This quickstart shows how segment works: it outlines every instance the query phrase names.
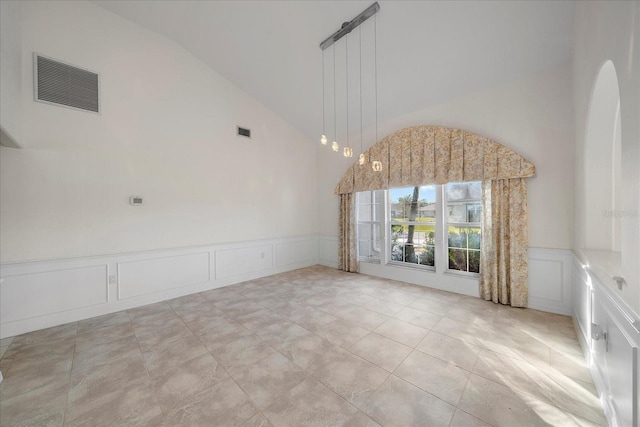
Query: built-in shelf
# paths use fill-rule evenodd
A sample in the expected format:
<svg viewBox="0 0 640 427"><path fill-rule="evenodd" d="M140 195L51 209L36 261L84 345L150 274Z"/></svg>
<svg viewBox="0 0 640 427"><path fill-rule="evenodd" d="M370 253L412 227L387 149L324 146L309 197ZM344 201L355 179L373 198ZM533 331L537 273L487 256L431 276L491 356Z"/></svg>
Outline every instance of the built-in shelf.
<svg viewBox="0 0 640 427"><path fill-rule="evenodd" d="M13 148L18 148L18 149L22 148L22 146L4 127L0 126L0 145L4 147Z"/></svg>

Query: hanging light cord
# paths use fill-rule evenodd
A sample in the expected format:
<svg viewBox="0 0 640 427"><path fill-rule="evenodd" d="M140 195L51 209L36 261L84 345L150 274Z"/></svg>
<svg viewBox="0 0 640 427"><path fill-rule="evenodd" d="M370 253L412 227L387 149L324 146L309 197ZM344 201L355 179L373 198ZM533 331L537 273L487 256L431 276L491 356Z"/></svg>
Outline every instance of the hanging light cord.
<svg viewBox="0 0 640 427"><path fill-rule="evenodd" d="M377 74L377 15L374 15L374 69L375 91L375 140L374 144L378 142L378 97Z"/></svg>
<svg viewBox="0 0 640 427"><path fill-rule="evenodd" d="M322 57L322 100L323 98L322 107L322 124L322 134L326 136L325 129L325 55L323 50Z"/></svg>
<svg viewBox="0 0 640 427"><path fill-rule="evenodd" d="M363 130L363 126L362 103L362 44L361 29L360 27L358 32L359 36L359 87L360 109L360 154L364 153L363 152L363 135L362 137Z"/></svg>
<svg viewBox="0 0 640 427"><path fill-rule="evenodd" d="M333 93L334 115L334 143L337 139L337 123L336 102L336 72L335 51L335 43L333 46Z"/></svg>
<svg viewBox="0 0 640 427"><path fill-rule="evenodd" d="M347 148L350 148L349 139L349 77L348 54L348 34L345 38L345 64L346 69L345 73L346 81L346 144Z"/></svg>

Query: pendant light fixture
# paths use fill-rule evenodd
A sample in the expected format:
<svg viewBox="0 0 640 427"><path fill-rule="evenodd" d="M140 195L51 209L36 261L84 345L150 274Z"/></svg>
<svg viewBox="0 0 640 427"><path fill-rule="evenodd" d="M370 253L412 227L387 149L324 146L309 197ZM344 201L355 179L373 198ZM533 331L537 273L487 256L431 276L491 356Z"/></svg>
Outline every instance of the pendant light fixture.
<svg viewBox="0 0 640 427"><path fill-rule="evenodd" d="M380 9L379 3L375 2L352 20L348 22L344 22L339 30L323 41L320 46L323 52L323 134L321 137L321 144L326 146L327 140L325 133L325 113L324 109L325 103L325 81L324 52L328 47L333 46L333 95L334 129L334 138L331 147L334 152L338 152L340 147L336 140L337 136L336 86L336 74L335 43L342 38L346 36L354 29L358 27L365 21L376 14ZM343 155L348 158L353 157L353 150L350 146L349 141L349 69L348 46L348 37L345 38L345 56L346 60L345 65L346 91L346 145L343 149ZM362 144L363 135L362 100L362 37L360 28L359 33L360 53L360 82L360 153L358 163L363 166L366 162ZM377 143L377 55L376 53L374 70L375 76L375 93L376 111L375 122L376 130L375 134ZM380 161L373 161L372 165L373 171L378 171L382 170L382 165ZM374 20L374 39L378 36ZM374 50L377 50L377 45L375 39L374 42Z"/></svg>
<svg viewBox="0 0 640 427"><path fill-rule="evenodd" d="M349 143L349 72L348 49L348 33L345 38L345 65L346 99L346 146L343 150L343 156L349 158L353 156L353 151Z"/></svg>
<svg viewBox="0 0 640 427"><path fill-rule="evenodd" d="M377 71L377 17L374 17L374 72L375 94L375 144L378 140L378 94ZM382 163L378 160L374 160L372 163L372 167L373 171L378 172L382 171Z"/></svg>
<svg viewBox="0 0 640 427"><path fill-rule="evenodd" d="M337 153L340 147L336 141L337 137L337 121L336 98L336 75L335 52L335 44L333 47L333 64L334 68L333 73L333 93L334 127L334 140L332 144L332 150Z"/></svg>

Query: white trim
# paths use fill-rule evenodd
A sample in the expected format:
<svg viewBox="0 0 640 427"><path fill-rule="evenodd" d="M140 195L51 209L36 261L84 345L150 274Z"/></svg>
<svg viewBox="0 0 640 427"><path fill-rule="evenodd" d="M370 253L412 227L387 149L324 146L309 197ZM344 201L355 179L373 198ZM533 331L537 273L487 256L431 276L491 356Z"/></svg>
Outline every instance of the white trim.
<svg viewBox="0 0 640 427"><path fill-rule="evenodd" d="M640 332L637 327L640 323L640 315L636 313L615 293L615 289L607 285L608 275L600 276L599 270L586 267L592 260L584 259L585 255L582 251L580 256L573 254L574 288L573 317L580 344L585 355L609 425L614 426L638 425L640 421L640 350ZM591 323L598 324L607 334L607 342L600 340L595 341L591 337Z"/></svg>
<svg viewBox="0 0 640 427"><path fill-rule="evenodd" d="M79 258L9 263L0 265L0 338L7 337L153 303L185 295L308 266L318 263L319 236L314 235L241 242ZM223 275L217 274L222 261L226 263ZM115 283L109 283L109 275L116 275Z"/></svg>
<svg viewBox="0 0 640 427"><path fill-rule="evenodd" d="M572 310L573 254L571 250L565 249L553 249L529 247L528 252L529 286L528 308L565 315L572 315Z"/></svg>

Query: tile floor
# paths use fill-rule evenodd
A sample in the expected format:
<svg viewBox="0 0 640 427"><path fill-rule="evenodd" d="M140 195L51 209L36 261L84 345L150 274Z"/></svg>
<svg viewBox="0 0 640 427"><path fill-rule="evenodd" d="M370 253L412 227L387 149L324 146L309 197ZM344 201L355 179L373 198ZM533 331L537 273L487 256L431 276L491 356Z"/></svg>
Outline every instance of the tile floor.
<svg viewBox="0 0 640 427"><path fill-rule="evenodd" d="M605 425L605 420L570 318L527 309L514 309L473 298L368 276L344 273L325 267L315 266L2 340L0 366L5 377L0 387L0 425L93 426L105 425L293 426L578 426Z"/></svg>

